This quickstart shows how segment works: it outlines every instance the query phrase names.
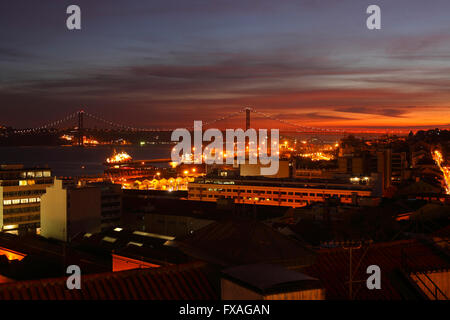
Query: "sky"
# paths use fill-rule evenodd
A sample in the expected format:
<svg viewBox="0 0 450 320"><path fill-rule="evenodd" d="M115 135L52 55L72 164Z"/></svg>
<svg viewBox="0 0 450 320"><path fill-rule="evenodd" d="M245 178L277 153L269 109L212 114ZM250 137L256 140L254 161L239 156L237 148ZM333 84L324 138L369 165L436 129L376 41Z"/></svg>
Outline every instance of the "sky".
<svg viewBox="0 0 450 320"><path fill-rule="evenodd" d="M450 0L352 0L270 0L127 0L93 0L50 1L0 0L0 124L21 128L39 126L59 119L80 109L112 121L136 127L155 128L191 127L194 120L211 121L249 106L280 119L304 126L339 128L431 128L449 126L450 120ZM66 26L66 9L71 3L81 7L81 30L69 31ZM370 30L366 28L367 8L371 3L381 7L381 30ZM279 122L259 122L259 126L278 127Z"/></svg>

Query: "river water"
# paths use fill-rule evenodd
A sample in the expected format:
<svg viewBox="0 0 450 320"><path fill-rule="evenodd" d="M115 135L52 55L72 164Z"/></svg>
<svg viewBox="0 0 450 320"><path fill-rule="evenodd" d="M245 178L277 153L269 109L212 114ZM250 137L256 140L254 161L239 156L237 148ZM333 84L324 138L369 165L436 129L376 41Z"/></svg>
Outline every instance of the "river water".
<svg viewBox="0 0 450 320"><path fill-rule="evenodd" d="M124 151L131 155L133 159L140 160L170 158L171 145L146 145L144 146L107 146L85 147L62 146L0 147L0 164L23 164L31 167L40 166L42 167L47 166L53 171L53 175L60 176L74 176L99 174L103 173L104 168L103 164L107 157L113 154L114 148L117 152Z"/></svg>

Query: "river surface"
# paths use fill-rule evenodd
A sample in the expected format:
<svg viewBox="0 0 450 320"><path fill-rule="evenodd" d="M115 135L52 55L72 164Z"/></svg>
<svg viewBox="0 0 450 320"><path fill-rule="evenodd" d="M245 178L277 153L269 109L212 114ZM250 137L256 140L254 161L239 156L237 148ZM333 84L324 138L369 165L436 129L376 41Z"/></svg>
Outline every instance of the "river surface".
<svg viewBox="0 0 450 320"><path fill-rule="evenodd" d="M53 175L60 176L72 176L102 174L105 168L103 164L107 157L113 154L114 148L117 152L124 151L131 155L136 160L140 160L170 158L171 145L165 145L127 146L108 146L86 147L58 146L6 147L0 147L0 164L23 164L30 167L38 166L42 167L46 166L53 170ZM162 167L168 164L161 164Z"/></svg>

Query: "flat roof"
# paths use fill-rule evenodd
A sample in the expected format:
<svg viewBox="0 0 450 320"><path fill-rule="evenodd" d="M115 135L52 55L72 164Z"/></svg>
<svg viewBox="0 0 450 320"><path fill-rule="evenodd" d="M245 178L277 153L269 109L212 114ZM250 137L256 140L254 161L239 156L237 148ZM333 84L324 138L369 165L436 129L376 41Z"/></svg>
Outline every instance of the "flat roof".
<svg viewBox="0 0 450 320"><path fill-rule="evenodd" d="M270 293L301 290L306 289L320 288L321 287L317 279L296 271L290 270L279 265L265 264L252 264L250 265L243 265L226 269L222 271L226 278L233 280L243 285L251 288L262 293Z"/></svg>
<svg viewBox="0 0 450 320"><path fill-rule="evenodd" d="M22 171L26 170L35 171L48 170L52 170L48 167L25 167L24 165L20 164L0 164L0 172L3 171Z"/></svg>
<svg viewBox="0 0 450 320"><path fill-rule="evenodd" d="M373 185L359 185L333 180L327 180L312 182L308 180L307 181L294 179L259 179L255 178L249 179L235 178L231 179L211 178L199 178L191 183L204 184L211 184L229 186L260 186L286 188L297 188L320 189L352 190L367 191L372 191L374 187Z"/></svg>

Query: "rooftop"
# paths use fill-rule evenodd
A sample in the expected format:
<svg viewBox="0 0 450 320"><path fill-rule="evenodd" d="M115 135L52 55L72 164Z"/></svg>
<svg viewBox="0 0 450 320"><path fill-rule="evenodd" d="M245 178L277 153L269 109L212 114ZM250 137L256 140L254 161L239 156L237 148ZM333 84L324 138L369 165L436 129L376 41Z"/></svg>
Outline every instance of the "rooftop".
<svg viewBox="0 0 450 320"><path fill-rule="evenodd" d="M412 239L374 244L352 250L352 264L354 272L353 281L353 298L359 300L397 300L411 298L411 290L407 290L408 286L404 276L414 271L437 271L450 269L450 259L448 255L432 244ZM342 248L321 249L318 254L315 263L304 268L302 272L319 279L325 288L327 300L338 300L347 299L349 295L349 275L350 260L349 249ZM378 265L382 271L381 284L382 290L369 290L364 283L367 278L366 270L369 265Z"/></svg>
<svg viewBox="0 0 450 320"><path fill-rule="evenodd" d="M132 300L215 300L219 298L210 274L211 270L203 263L191 263L185 265L157 268L140 269L85 275L81 278L81 290L69 290L66 286L67 277L59 278L17 282L13 283L0 284L0 300Z"/></svg>
<svg viewBox="0 0 450 320"><path fill-rule="evenodd" d="M251 265L246 265L229 268L222 271L225 277L238 283L264 294L273 293L279 293L287 291L320 288L320 284L318 280L302 273L290 270L277 265L265 264L253 264Z"/></svg>
<svg viewBox="0 0 450 320"><path fill-rule="evenodd" d="M314 252L302 243L286 236L280 233L269 226L256 220L245 218L230 218L226 220L214 222L196 231L192 234L180 239L176 239L175 243L186 253L197 258L216 264L226 266L231 266L260 263L264 263L279 264L289 266L297 266L310 264L314 256Z"/></svg>
<svg viewBox="0 0 450 320"><path fill-rule="evenodd" d="M115 228L99 233L93 234L87 233L78 235L72 242L78 248L92 252L97 252L112 253L160 265L166 265L184 263L192 260L177 248L170 245L170 240L174 239L173 237L140 231L136 231L119 228Z"/></svg>
<svg viewBox="0 0 450 320"><path fill-rule="evenodd" d="M260 186L286 188L297 188L320 189L354 190L371 191L374 186L368 185L358 185L339 180L316 180L312 183L311 180L289 179L275 179L260 177L238 177L231 179L211 177L204 177L195 179L194 183L203 184L213 184L229 186L238 185L249 186Z"/></svg>
<svg viewBox="0 0 450 320"><path fill-rule="evenodd" d="M49 170L49 168L47 167L26 167L22 164L0 164L0 172L5 171L20 171L27 170L32 171L37 170L35 171L44 170Z"/></svg>

